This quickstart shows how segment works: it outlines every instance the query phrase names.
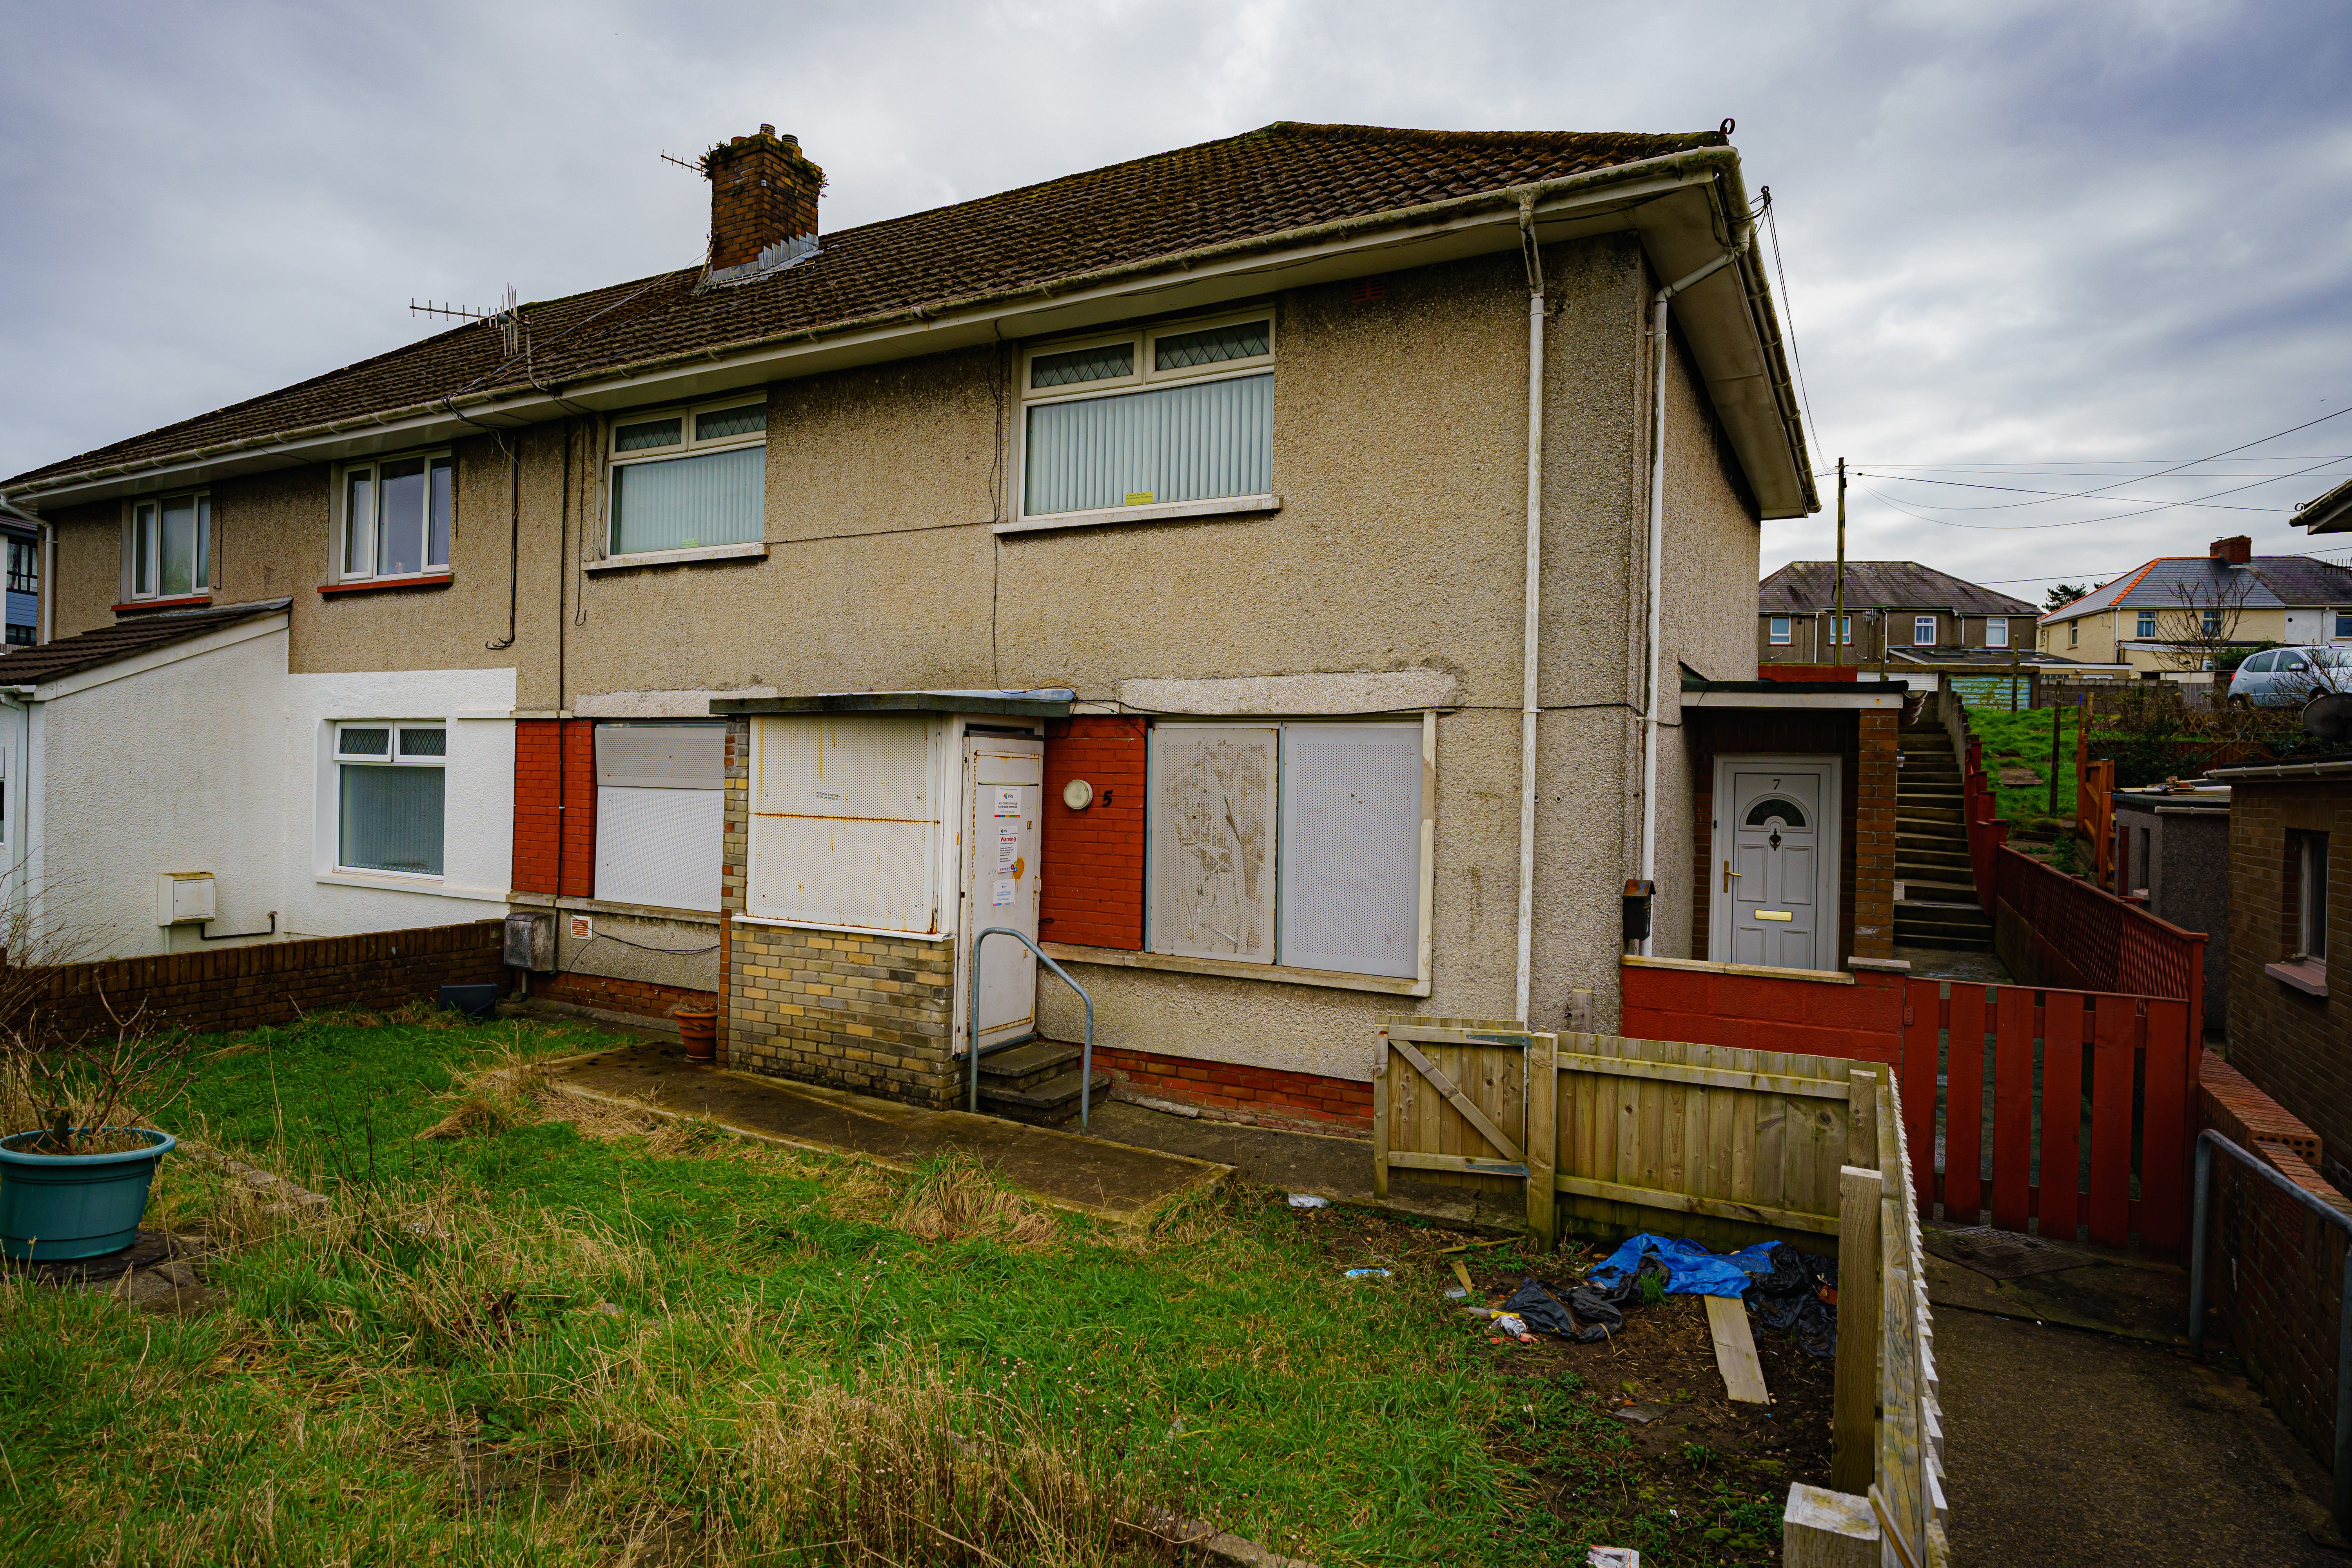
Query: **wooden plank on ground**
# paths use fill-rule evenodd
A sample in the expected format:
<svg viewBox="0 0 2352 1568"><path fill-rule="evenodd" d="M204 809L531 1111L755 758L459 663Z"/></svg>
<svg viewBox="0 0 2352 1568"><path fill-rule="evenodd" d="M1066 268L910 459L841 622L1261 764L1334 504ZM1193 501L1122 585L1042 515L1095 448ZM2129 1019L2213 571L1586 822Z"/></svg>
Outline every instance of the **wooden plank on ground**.
<svg viewBox="0 0 2352 1568"><path fill-rule="evenodd" d="M2046 996L2041 1099L2042 1127L2039 1184L2036 1198L2039 1235L2071 1243L2077 1239L2080 1191L2083 1056L2085 1017L2081 993L2051 991Z"/></svg>
<svg viewBox="0 0 2352 1568"><path fill-rule="evenodd" d="M1995 1103L1992 1134L1992 1224L1999 1228L2020 1232L2027 1230L2032 1152L2032 1120L2035 1017L2034 994L2030 988L2011 985L1999 988L1994 1022L1994 1070Z"/></svg>
<svg viewBox="0 0 2352 1568"><path fill-rule="evenodd" d="M1735 1402L1762 1405L1771 1403L1755 1348L1745 1303L1739 1298L1709 1296L1705 1298L1717 1362L1730 1398Z"/></svg>
<svg viewBox="0 0 2352 1568"><path fill-rule="evenodd" d="M2135 1039L2137 1030L2137 999L2129 996L2099 994L2095 1005L2092 1100L2092 1147L2088 1217L2092 1242L2121 1247L2129 1243L2129 1199Z"/></svg>
<svg viewBox="0 0 2352 1568"><path fill-rule="evenodd" d="M1986 991L1982 984L1955 983L1950 999L1944 1102L1945 1144L1942 1194L1945 1219L1960 1226L1976 1226L1980 1220L1984 1037L1986 1032Z"/></svg>
<svg viewBox="0 0 2352 1568"><path fill-rule="evenodd" d="M2186 1001L2151 1000L2147 1004L2140 1160L2140 1210L2138 1226L2143 1246L2168 1251L2179 1247L2186 1239L2187 1163L2190 1157L2189 1114L2194 1055L2189 1037L2189 1015Z"/></svg>

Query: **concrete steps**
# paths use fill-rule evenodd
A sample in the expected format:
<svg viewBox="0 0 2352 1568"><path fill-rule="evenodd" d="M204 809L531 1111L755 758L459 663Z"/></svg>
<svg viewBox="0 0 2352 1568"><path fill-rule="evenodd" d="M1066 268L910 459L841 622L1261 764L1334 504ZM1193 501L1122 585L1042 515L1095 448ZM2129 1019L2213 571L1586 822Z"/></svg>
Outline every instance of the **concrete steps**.
<svg viewBox="0 0 2352 1568"><path fill-rule="evenodd" d="M1904 885L1904 896L1894 903L1897 945L1986 952L1992 946L1990 924L1977 900L1964 816L1965 785L1948 737L1940 725L1923 725L1898 732L1902 766L1898 769L1895 880Z"/></svg>
<svg viewBox="0 0 2352 1568"><path fill-rule="evenodd" d="M983 1113L1037 1126L1056 1127L1077 1120L1080 1105L1082 1047L1071 1042L1034 1040L982 1056L979 1066L980 1107ZM1111 1079L1099 1069L1093 1074L1092 1100L1097 1104L1107 1101Z"/></svg>

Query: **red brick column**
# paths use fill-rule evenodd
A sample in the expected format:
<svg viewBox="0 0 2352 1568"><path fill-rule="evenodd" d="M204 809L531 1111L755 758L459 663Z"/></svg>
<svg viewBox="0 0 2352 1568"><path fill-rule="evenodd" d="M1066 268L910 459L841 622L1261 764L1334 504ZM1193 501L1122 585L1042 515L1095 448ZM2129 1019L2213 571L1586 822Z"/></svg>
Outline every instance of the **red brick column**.
<svg viewBox="0 0 2352 1568"><path fill-rule="evenodd" d="M1044 813L1041 826L1040 938L1045 941L1135 951L1142 949L1147 731L1143 719L1120 716L1083 716L1067 721L1067 732L1049 735L1045 747ZM1063 802L1063 790L1075 778L1093 785L1093 801L1084 811L1073 811Z"/></svg>

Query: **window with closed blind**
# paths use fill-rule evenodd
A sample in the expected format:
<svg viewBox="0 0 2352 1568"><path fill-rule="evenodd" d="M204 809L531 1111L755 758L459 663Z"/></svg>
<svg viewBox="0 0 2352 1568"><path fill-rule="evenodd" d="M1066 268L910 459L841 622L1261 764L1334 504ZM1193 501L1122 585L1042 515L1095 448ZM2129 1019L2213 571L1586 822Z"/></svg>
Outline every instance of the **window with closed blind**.
<svg viewBox="0 0 2352 1568"><path fill-rule="evenodd" d="M1223 500L1271 503L1274 326L1271 311L1261 310L1229 319L1197 321L1038 348L1025 357L1023 381L1022 519L1084 519L1089 514L1140 507Z"/></svg>
<svg viewBox="0 0 2352 1568"><path fill-rule="evenodd" d="M337 805L337 868L342 869L438 877L443 874L446 799L446 729L442 723L391 722L343 722L336 730Z"/></svg>
<svg viewBox="0 0 2352 1568"><path fill-rule="evenodd" d="M1284 721L1260 724L1159 723L1150 733L1146 948L1152 952L1408 980L1421 975L1425 916L1427 730L1423 722Z"/></svg>
<svg viewBox="0 0 2352 1568"><path fill-rule="evenodd" d="M593 734L597 792L595 896L606 901L704 911L719 910L723 851L725 722L599 722Z"/></svg>
<svg viewBox="0 0 2352 1568"><path fill-rule="evenodd" d="M757 394L704 405L616 416L611 427L608 556L629 556L759 542L764 535L765 400Z"/></svg>

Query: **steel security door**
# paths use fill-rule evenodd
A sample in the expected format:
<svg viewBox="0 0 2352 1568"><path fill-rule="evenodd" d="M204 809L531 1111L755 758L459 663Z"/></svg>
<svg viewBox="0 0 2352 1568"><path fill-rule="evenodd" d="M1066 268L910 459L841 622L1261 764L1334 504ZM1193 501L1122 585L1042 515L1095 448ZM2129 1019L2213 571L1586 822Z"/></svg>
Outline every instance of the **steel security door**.
<svg viewBox="0 0 2352 1568"><path fill-rule="evenodd" d="M1769 967L1823 969L1836 966L1823 944L1834 942L1833 894L1823 885L1834 873L1835 777L1826 763L1769 760L1723 767L1718 782L1715 839L1717 955L1720 961Z"/></svg>
<svg viewBox="0 0 2352 1568"><path fill-rule="evenodd" d="M969 780L961 946L968 952L972 937L989 927L1010 927L1034 940L1037 933L1039 842L1043 771L1042 741L992 735L966 737L965 777ZM1034 1032L1037 966L1033 952L1010 938L997 937L983 944L979 973L980 1044L982 1049Z"/></svg>

